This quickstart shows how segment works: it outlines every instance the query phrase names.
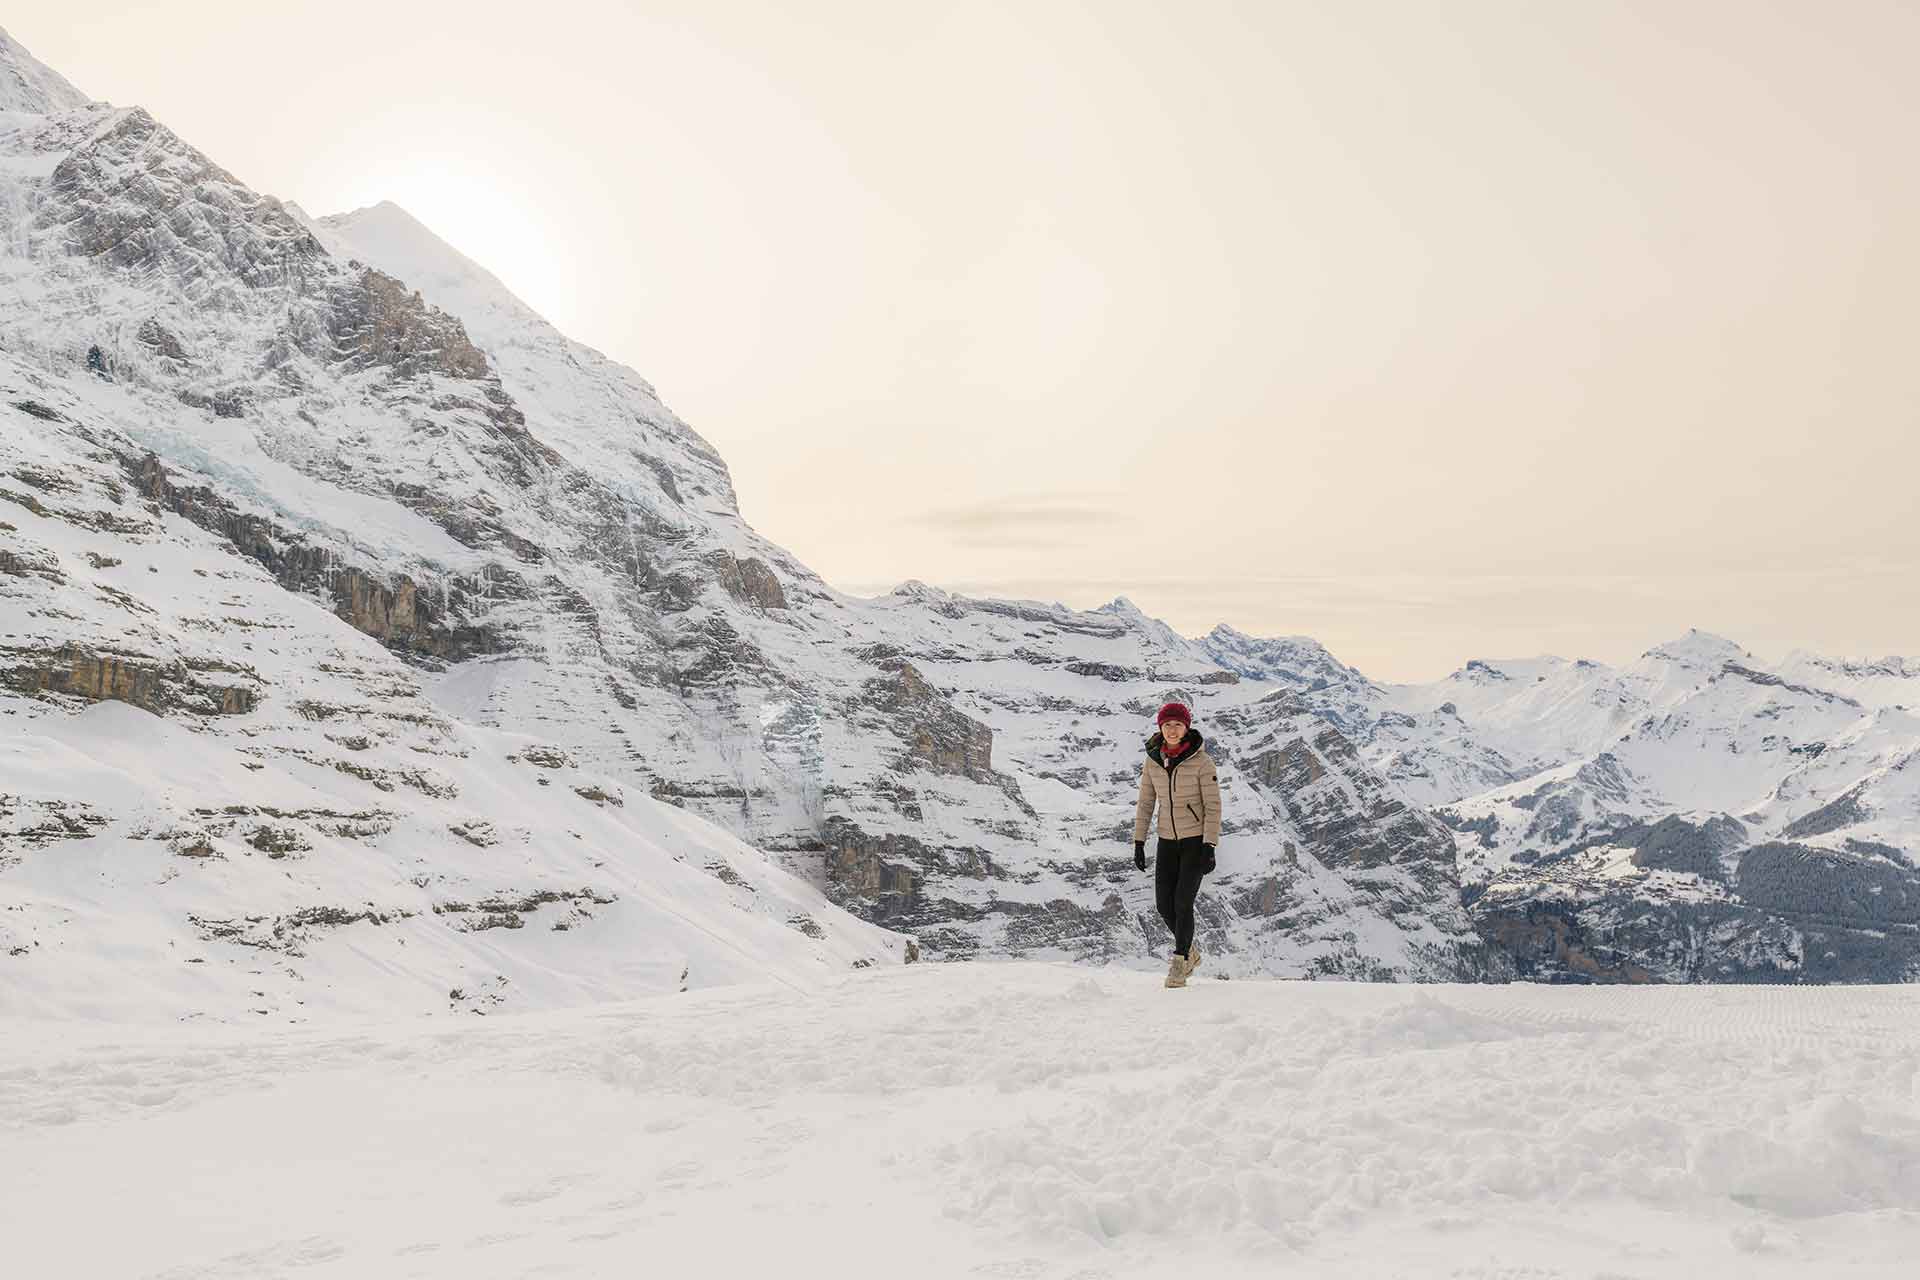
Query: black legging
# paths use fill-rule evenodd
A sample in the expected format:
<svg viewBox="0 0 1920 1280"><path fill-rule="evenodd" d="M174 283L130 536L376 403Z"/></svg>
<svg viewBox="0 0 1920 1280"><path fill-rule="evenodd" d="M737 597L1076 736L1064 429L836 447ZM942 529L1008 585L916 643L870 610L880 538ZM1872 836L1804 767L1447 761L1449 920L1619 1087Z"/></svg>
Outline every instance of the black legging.
<svg viewBox="0 0 1920 1280"><path fill-rule="evenodd" d="M1177 840L1159 839L1156 849L1156 903L1161 917L1174 936L1174 950L1184 957L1189 954L1195 927L1194 904L1204 873L1202 866L1205 853L1203 837L1196 836Z"/></svg>

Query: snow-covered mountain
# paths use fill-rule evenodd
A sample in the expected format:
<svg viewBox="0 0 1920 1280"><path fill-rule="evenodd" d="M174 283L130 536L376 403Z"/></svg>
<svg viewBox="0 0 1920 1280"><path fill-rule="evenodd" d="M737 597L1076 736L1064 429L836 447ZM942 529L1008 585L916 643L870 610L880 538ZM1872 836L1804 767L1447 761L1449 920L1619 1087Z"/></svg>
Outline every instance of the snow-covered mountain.
<svg viewBox="0 0 1920 1280"><path fill-rule="evenodd" d="M0 713L0 951L10 970L0 1005L9 1011L204 1016L549 1005L750 979L803 983L828 970L906 958L909 940L848 916L801 879L720 827L651 800L628 769L612 775L537 730L544 716L461 718L497 675L442 680L460 659L509 653L524 632L543 638L540 666L563 654L585 605L521 529L559 537L547 514L566 501L553 447L528 435L522 413L457 322L393 279L335 255L280 203L249 191L144 113L92 103L0 39L0 85L15 85L0 123L0 534ZM732 506L723 465L629 376L627 435L665 438L689 492ZM673 726L635 717L634 740L672 752ZM597 466L593 441L568 440L574 454ZM628 466L630 484L660 486L652 471Z"/></svg>
<svg viewBox="0 0 1920 1280"><path fill-rule="evenodd" d="M1390 701L1411 711L1445 701L1461 719L1462 733L1438 752L1469 742L1522 763L1510 781L1470 794L1431 796L1460 839L1462 887L1483 934L1505 946L1527 972L1609 978L1899 980L1920 976L1920 721L1909 700L1920 687L1910 661L1838 662L1798 653L1772 666L1724 638L1693 632L1617 669L1590 662L1473 663L1436 684L1389 690Z"/></svg>
<svg viewBox="0 0 1920 1280"><path fill-rule="evenodd" d="M596 920L545 939L537 960L562 1000L643 952L660 982L663 938L696 983L758 964L799 982L812 966L904 956L907 932L930 958L1029 956L1144 964L1166 941L1127 844L1142 745L1161 701L1184 699L1221 768L1226 810L1219 869L1201 900L1201 936L1217 972L1426 979L1543 975L1786 976L1825 971L1778 894L1740 889L1745 848L1786 840L1789 854L1754 853L1754 886L1782 856L1821 886L1901 861L1914 843L1903 697L1916 663L1834 664L1800 654L1775 673L1728 642L1693 634L1620 670L1585 661L1474 662L1431 686L1377 684L1304 637L1183 636L1122 598L1097 610L960 596L913 581L873 600L838 592L741 520L725 461L634 372L558 332L485 271L390 203L321 219L248 188L144 111L92 102L8 42L0 60L0 366L0 720L12 752L0 841L0 961L84 972L119 918L139 919L153 949L221 945L221 958L259 970L260 940L300 930L295 984L351 955L363 976L381 963L365 938L405 910L441 920L566 889ZM1647 961L1681 917L1662 905L1614 964L1602 925L1559 928L1593 900L1670 900L1666 868L1584 872L1600 837L1635 850L1670 818L1732 840L1727 912L1765 924L1766 944L1688 943L1693 961ZM147 742L151 769L117 753L126 804L39 766L75 723L75 776L95 777L116 734ZM442 939L464 992L482 967L525 986L534 958ZM780 927L700 965L718 901ZM660 887L653 924L614 929L592 894L633 903L642 881ZM75 896L73 848L126 868ZM176 756L242 756L197 782ZM130 704L169 723L142 735L105 700ZM716 829L688 845L670 833L692 818ZM81 1001L86 978L41 983Z"/></svg>
<svg viewBox="0 0 1920 1280"><path fill-rule="evenodd" d="M1451 832L1385 784L1309 698L1352 674L1310 642L1180 637L1124 602L1091 613L1035 602L966 599L913 583L872 601L839 593L741 520L725 463L637 374L557 332L488 274L390 204L322 219L248 188L143 110L89 102L9 43L10 111L0 116L0 658L10 759L0 886L8 964L65 969L36 987L55 1005L83 1004L113 920L142 919L143 946L309 983L355 956L332 1001L380 964L371 931L478 920L563 888L594 922L543 936L538 962L566 992L593 986L618 954L697 953L711 913L656 920L643 947L597 897L632 902L659 849L836 963L904 955L907 941L838 918L821 898L916 939L931 957L1030 955L1145 962L1165 940L1126 843L1142 746L1156 705L1174 695L1195 703L1232 795L1226 846L1202 924L1222 971L1468 978L1506 973L1459 907ZM484 957L438 935L459 973L401 966L442 999L488 965L523 989L526 933L490 929ZM132 781L104 796L43 766L77 717L74 778L117 768ZM146 735L151 769L100 742L137 731L107 700L169 720ZM662 802L725 832L680 847ZM75 899L76 847L119 869ZM787 936L756 936L750 961L785 971ZM649 967L659 981L710 981L725 965ZM279 999L265 980L214 1010ZM228 763L184 775L177 755L202 751Z"/></svg>

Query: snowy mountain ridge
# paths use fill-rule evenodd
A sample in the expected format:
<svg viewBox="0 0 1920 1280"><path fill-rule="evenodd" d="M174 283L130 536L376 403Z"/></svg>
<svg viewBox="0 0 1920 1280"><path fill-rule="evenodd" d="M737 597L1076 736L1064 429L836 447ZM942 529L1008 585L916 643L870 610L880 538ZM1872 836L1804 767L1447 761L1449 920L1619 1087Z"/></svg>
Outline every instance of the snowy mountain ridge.
<svg viewBox="0 0 1920 1280"><path fill-rule="evenodd" d="M1515 950L1524 972L1633 980L1784 979L1909 980L1920 974L1920 803L1912 763L1920 754L1920 720L1909 708L1908 660L1834 661L1799 652L1771 665L1724 638L1694 632L1618 669L1591 662L1474 663L1439 683L1394 691L1399 706L1420 707L1446 696L1472 728L1466 733L1523 765L1506 784L1429 798L1460 839L1462 888L1483 934Z"/></svg>

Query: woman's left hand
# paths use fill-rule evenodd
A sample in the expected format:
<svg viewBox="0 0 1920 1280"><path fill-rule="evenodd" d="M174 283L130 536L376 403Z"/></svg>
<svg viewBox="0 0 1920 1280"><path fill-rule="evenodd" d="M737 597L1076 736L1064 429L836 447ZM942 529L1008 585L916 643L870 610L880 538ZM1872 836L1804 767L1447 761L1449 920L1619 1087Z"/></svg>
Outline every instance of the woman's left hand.
<svg viewBox="0 0 1920 1280"><path fill-rule="evenodd" d="M1210 873L1214 871L1216 866L1216 847L1212 844L1203 844L1205 856L1201 865L1203 873Z"/></svg>

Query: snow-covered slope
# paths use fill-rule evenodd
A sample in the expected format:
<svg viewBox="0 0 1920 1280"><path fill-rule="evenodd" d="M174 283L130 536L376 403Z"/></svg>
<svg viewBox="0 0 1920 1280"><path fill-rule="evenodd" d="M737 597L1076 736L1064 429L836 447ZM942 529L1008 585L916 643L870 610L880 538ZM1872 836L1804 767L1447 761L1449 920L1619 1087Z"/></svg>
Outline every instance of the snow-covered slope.
<svg viewBox="0 0 1920 1280"><path fill-rule="evenodd" d="M44 113L65 111L90 105L90 100L63 77L35 59L0 28L0 113Z"/></svg>
<svg viewBox="0 0 1920 1280"><path fill-rule="evenodd" d="M708 1276L963 1277L1332 1277L1537 1280L1608 1277L1907 1278L1920 1240L1920 988L1626 989L1210 981L1167 992L1149 975L1052 965L983 963L849 972L805 996L766 985L461 1025L113 1029L30 1026L0 1040L0 1222L10 1270L25 1275L490 1277L660 1272Z"/></svg>
<svg viewBox="0 0 1920 1280"><path fill-rule="evenodd" d="M431 720L396 736L392 709L367 718L342 708L330 721L334 756L311 752L297 728L257 726L241 740L192 730L119 701L103 701L84 712L11 729L0 747L1 813L14 854L0 949L14 954L0 997L0 1017L55 1014L125 1022L178 1018L303 1020L322 1015L549 1008L752 980L806 987L850 966L900 962L905 940L848 917L807 886L712 824L619 789L524 737ZM405 679L350 647L338 656L369 663L358 675Z"/></svg>
<svg viewBox="0 0 1920 1280"><path fill-rule="evenodd" d="M0 564L0 677L9 689L0 706L0 1015L59 1013L124 1019L185 1017L302 1019L320 1013L545 1007L742 980L812 983L831 969L905 959L907 940L853 919L729 832L582 765L549 739L462 722L432 704L418 670L316 598L288 591L266 564L162 503L212 503L126 471L135 446L109 426L118 391L102 381L50 386L0 353L0 499L6 503ZM439 533L401 510L368 505L395 521L395 539ZM234 509L222 518L264 540L269 520Z"/></svg>

